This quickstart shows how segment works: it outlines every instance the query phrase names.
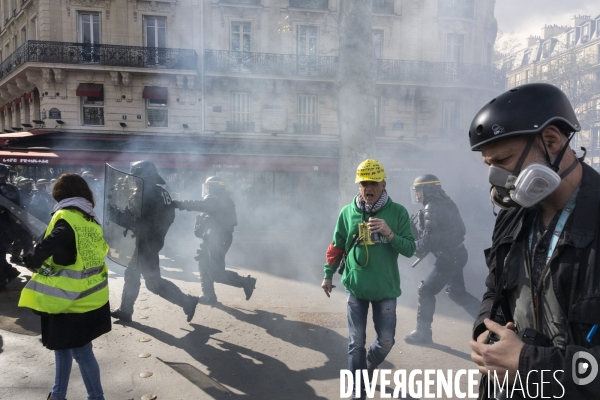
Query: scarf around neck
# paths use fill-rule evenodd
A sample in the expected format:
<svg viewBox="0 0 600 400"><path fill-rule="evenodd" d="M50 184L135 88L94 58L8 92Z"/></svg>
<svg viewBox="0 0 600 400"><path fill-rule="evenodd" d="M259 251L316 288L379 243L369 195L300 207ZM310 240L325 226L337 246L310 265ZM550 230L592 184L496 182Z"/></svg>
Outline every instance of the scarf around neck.
<svg viewBox="0 0 600 400"><path fill-rule="evenodd" d="M360 204L364 202L364 208L366 212L373 213L378 211L387 203L388 199L388 195L386 190L384 189L380 197L377 202L372 205L367 204L360 193L356 197L356 204L359 209L363 210L362 204Z"/></svg>
<svg viewBox="0 0 600 400"><path fill-rule="evenodd" d="M92 205L89 201L82 197L73 197L62 200L55 205L52 214L62 209L70 207L74 207L78 209L87 214L93 218L95 222L102 226L102 223L94 212Z"/></svg>

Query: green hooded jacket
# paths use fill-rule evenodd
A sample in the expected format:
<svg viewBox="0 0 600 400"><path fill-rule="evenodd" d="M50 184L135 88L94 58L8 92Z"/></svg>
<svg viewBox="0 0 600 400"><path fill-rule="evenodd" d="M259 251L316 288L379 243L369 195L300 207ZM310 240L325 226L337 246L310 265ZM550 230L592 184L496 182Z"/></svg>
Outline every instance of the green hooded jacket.
<svg viewBox="0 0 600 400"><path fill-rule="evenodd" d="M342 283L349 292L357 298L372 301L377 301L399 297L401 293L400 284L400 276L398 268L398 254L412 258L416 248L412 231L408 212L401 204L394 203L390 197L386 203L378 212L371 214L366 212L365 219L372 217L383 219L395 234L390 243L381 235L381 241L371 245L366 245L359 241L351 250L349 248L358 232L358 224L363 222L363 212L356 204L356 197L353 202L342 209L339 215L333 238L333 245L337 248L345 248L349 252L342 278ZM339 266L339 261L333 266L326 264L324 268L325 279L331 279Z"/></svg>

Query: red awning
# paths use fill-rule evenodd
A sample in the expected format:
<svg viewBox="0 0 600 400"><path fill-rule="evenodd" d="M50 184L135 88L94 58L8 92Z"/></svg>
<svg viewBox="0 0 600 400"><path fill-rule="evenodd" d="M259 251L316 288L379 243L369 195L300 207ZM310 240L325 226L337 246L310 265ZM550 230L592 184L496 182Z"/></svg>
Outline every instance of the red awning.
<svg viewBox="0 0 600 400"><path fill-rule="evenodd" d="M11 107L12 109L12 103L8 103L4 106L10 109Z"/></svg>
<svg viewBox="0 0 600 400"><path fill-rule="evenodd" d="M76 95L80 97L102 97L103 86L102 84L84 83L80 83L76 91Z"/></svg>
<svg viewBox="0 0 600 400"><path fill-rule="evenodd" d="M59 156L57 154L50 152L39 152L23 150L20 151L0 150L0 162L13 165L38 165L42 166L46 164L57 164Z"/></svg>
<svg viewBox="0 0 600 400"><path fill-rule="evenodd" d="M17 104L21 103L21 99L22 98L18 97L14 99L15 104Z"/></svg>
<svg viewBox="0 0 600 400"><path fill-rule="evenodd" d="M149 86L145 86L145 87L142 94L143 99L157 99L166 100L168 95L168 89L165 87Z"/></svg>
<svg viewBox="0 0 600 400"><path fill-rule="evenodd" d="M30 93L26 93L24 96L25 100L29 100L32 96L32 92L28 92Z"/></svg>

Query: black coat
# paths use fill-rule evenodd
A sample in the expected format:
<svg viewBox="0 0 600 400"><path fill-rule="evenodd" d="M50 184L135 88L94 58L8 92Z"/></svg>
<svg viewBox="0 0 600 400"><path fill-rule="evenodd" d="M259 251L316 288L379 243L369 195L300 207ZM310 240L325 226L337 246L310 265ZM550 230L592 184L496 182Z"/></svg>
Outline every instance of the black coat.
<svg viewBox="0 0 600 400"><path fill-rule="evenodd" d="M110 307L108 303L95 310L84 313L49 314L41 312L34 312L41 316L42 336L42 342L49 350L61 350L81 347L111 330ZM24 259L27 268L38 269L44 261L53 255L55 264L64 265L72 265L76 259L76 246L75 233L69 224L63 220L58 220L50 234L40 244L36 245L32 252Z"/></svg>
<svg viewBox="0 0 600 400"><path fill-rule="evenodd" d="M525 345L521 352L519 364L520 377L524 380L530 370L564 370L562 374L555 374L561 385L548 373L544 378L544 396L562 396L564 386L565 398L580 399L598 398L600 391L600 379L596 378L591 384L578 386L572 379L572 361L576 352L583 351L591 354L596 360L600 360L600 332L595 337L591 346L586 341L586 337L594 324L600 324L600 175L587 165L583 163L583 175L575 208L567 222L550 263L550 269L556 297L568 322L566 327L573 334L568 337L566 348ZM486 280L487 291L484 295L479 316L475 322L473 332L474 340L486 329L482 321L489 316L497 292L507 294L516 289L519 268L524 268L523 251L529 238L536 210L519 208L499 212L494 231L492 247L485 251L489 274ZM540 384L540 374L532 374L528 382ZM495 320L505 325L507 318L501 315Z"/></svg>

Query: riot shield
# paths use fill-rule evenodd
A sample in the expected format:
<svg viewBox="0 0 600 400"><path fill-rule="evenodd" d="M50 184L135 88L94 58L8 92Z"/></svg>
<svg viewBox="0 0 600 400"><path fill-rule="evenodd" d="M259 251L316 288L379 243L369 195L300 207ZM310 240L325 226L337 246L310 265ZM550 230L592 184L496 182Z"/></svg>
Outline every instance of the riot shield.
<svg viewBox="0 0 600 400"><path fill-rule="evenodd" d="M105 172L103 227L105 239L109 246L108 258L125 267L134 269L138 268L138 261L136 241L136 231L139 225L142 209L143 179L118 170L106 163Z"/></svg>
<svg viewBox="0 0 600 400"><path fill-rule="evenodd" d="M21 226L31 237L33 241L41 239L45 233L47 228L47 225L16 205L0 194L0 207L4 208Z"/></svg>

